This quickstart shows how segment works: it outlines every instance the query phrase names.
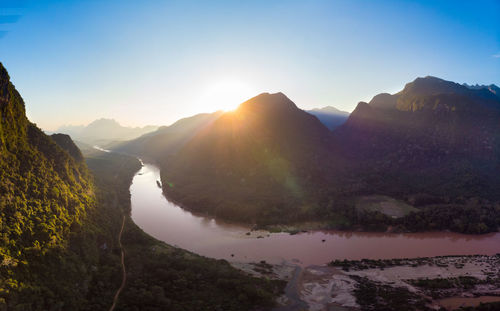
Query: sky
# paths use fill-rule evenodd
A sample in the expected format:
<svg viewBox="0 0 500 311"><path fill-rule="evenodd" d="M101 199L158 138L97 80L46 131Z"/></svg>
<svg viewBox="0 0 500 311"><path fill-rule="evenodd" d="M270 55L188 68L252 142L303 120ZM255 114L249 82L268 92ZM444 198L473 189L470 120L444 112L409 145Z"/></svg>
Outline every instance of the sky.
<svg viewBox="0 0 500 311"><path fill-rule="evenodd" d="M61 0L0 0L0 60L8 70L12 81L23 97L30 120L45 130L53 130L64 124L86 124L100 117L114 118L123 125L140 126L148 124L168 125L180 118L204 112L235 108L239 103L262 92L283 92L303 110L330 105L351 112L359 101L367 101L380 92L395 93L417 77L430 75L461 83L500 84L500 1L283 1L273 0L257 1L161 1L89 0L85 1Z"/></svg>

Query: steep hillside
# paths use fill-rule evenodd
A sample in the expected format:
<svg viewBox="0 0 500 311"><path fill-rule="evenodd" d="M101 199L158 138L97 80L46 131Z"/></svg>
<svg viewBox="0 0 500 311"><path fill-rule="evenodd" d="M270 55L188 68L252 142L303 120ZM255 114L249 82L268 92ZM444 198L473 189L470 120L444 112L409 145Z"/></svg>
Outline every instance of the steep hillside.
<svg viewBox="0 0 500 311"><path fill-rule="evenodd" d="M178 150L197 133L204 128L208 126L219 117L223 114L220 111L219 112L199 114L194 116L182 119L169 126L161 127L157 130L130 141L113 146L112 149L120 152L124 152L141 156L156 161L161 161Z"/></svg>
<svg viewBox="0 0 500 311"><path fill-rule="evenodd" d="M0 111L1 115L0 130L0 161L1 191L2 195L1 206L4 242L9 241L16 242L2 245L2 254L4 262L15 265L25 256L23 249L30 248L42 250L48 247L57 245L64 240L64 235L68 233L69 228L73 223L78 222L85 212L85 207L93 204L93 192L88 172L85 167L77 164L81 159L73 158L26 118L23 100L10 82L6 71L0 64ZM57 219L51 218L52 213L59 215Z"/></svg>
<svg viewBox="0 0 500 311"><path fill-rule="evenodd" d="M341 125L347 120L349 116L349 112L342 111L336 108L331 106L309 110L307 112L317 117L320 121L322 123L331 131L335 129Z"/></svg>
<svg viewBox="0 0 500 311"><path fill-rule="evenodd" d="M176 152L158 159L161 165L164 190L171 199L194 211L205 212L225 218L261 224L270 224L319 219L335 228L360 227L371 230L385 230L385 225L393 225L402 230L448 229L463 232L477 233L496 230L500 220L499 200L500 118L500 100L488 89L471 89L455 83L432 77L424 77L409 83L397 94L381 94L374 97L370 103L360 103L344 124L331 133L314 117L299 109L283 94L262 94L242 104L236 111L225 114L199 132ZM415 212L393 219L376 211L359 210L357 202L368 195L381 195L400 200L420 208ZM453 223L446 221L451 217L456 217Z"/></svg>
<svg viewBox="0 0 500 311"><path fill-rule="evenodd" d="M53 284L50 278L43 282L39 279L43 274L40 269L45 266L46 271L50 271L51 265L57 265L61 254L67 246L71 229L79 226L89 210L95 207L94 191L90 176L80 154L74 149L69 138L56 137L63 147L68 148L69 153L59 146L26 118L23 100L12 84L4 67L0 63L0 220L1 224L0 257L2 264L0 268L0 305L13 307L20 303L25 303L28 307L35 292L37 304L42 308L52 299L57 299L63 293L76 296L84 294L85 290L69 284L64 280L54 287L49 289L47 284ZM64 269L73 268L81 263L76 260L68 259L68 265L59 268L67 273L69 279L74 278L74 273ZM51 262L47 263L47 258L51 258ZM39 275L33 271L40 271Z"/></svg>
<svg viewBox="0 0 500 311"><path fill-rule="evenodd" d="M117 236L125 219L122 241L126 256L127 278L126 286L118 301L118 310L266 310L274 306L276 296L282 292L283 282L251 277L231 267L227 262L202 257L157 241L140 230L130 219L130 184L141 163L136 158L110 152L97 152L85 159L68 135L60 134L47 136L26 118L23 100L10 82L6 71L0 63L0 235L0 310L108 310L122 279L121 251ZM87 168L87 163L92 172L92 177Z"/></svg>
<svg viewBox="0 0 500 311"><path fill-rule="evenodd" d="M343 152L344 156L352 159L352 173L357 176L358 191L377 191L400 196L423 193L443 198L472 197L476 196L493 200L500 199L498 191L500 166L500 99L488 89L471 89L455 83L427 76L408 83L402 91L394 95L386 94L377 95L368 103L359 103L345 124L335 131L336 142Z"/></svg>
<svg viewBox="0 0 500 311"><path fill-rule="evenodd" d="M205 211L228 218L250 221L259 219L284 218L293 219L308 213L307 202L314 190L311 186L324 183L324 169L320 164L328 165L330 142L330 131L313 116L297 108L294 103L281 93L273 94L264 93L241 104L236 111L225 113L209 126L202 130L170 159L161 163L163 168L162 177L166 192L174 199L184 204L191 209Z"/></svg>
<svg viewBox="0 0 500 311"><path fill-rule="evenodd" d="M84 159L82 154L80 150L77 146L68 135L62 134L53 134L50 136L59 146L60 147L68 152L78 164L82 163Z"/></svg>

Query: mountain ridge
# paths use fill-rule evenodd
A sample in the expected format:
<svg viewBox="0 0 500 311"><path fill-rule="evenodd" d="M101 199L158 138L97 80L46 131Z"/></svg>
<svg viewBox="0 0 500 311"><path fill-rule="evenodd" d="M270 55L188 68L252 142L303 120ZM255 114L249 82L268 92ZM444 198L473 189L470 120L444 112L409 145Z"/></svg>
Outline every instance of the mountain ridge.
<svg viewBox="0 0 500 311"><path fill-rule="evenodd" d="M101 118L91 122L87 126L79 125L75 126L69 125L59 127L55 132L70 135L75 140L92 145L96 144L103 145L118 141L125 141L133 139L145 134L157 130L158 126L149 125L142 127L131 127L123 126L114 119L106 118Z"/></svg>
<svg viewBox="0 0 500 311"><path fill-rule="evenodd" d="M69 277L61 281L49 290L47 286L51 281L43 278L49 266L60 263L61 254L66 254L71 229L81 225L87 214L95 208L95 197L92 179L84 162L79 158L69 137L57 137L53 139L45 134L26 118L24 101L11 82L8 73L0 62L0 219L2 223L0 233L3 237L0 242L0 255L2 262L0 285L1 297L0 306L8 308L18 305L19 300L27 305L33 299L40 308L44 308L50 299L43 298L49 291L57 299L62 299L62 293L79 297L85 294L85 289L67 283L77 274L80 279L83 275L76 272L75 267L86 268L75 254L66 258L65 265L58 268ZM81 298L77 298L72 303L78 305ZM34 292L42 293L39 297L34 298ZM61 147L56 141L60 142L67 150ZM85 283L87 275L80 281Z"/></svg>
<svg viewBox="0 0 500 311"><path fill-rule="evenodd" d="M349 113L338 109L332 106L328 106L321 108L317 108L305 111L315 116L331 131L332 131L341 125L348 119Z"/></svg>
<svg viewBox="0 0 500 311"><path fill-rule="evenodd" d="M312 163L326 158L331 133L317 118L300 109L282 93L271 94L263 93L244 102L235 111L224 113L209 126L196 134L189 142L167 161L161 162L163 185L173 184L177 186L164 189L174 200L183 201L190 198L181 198L176 190L185 187L204 193L217 193L219 203L215 203L212 195L192 199L206 206L209 205L213 212L232 218L239 218L229 202L234 198L240 197L238 204L244 204L247 208L244 217L256 218L258 214L267 212L261 208L267 204L275 204L276 208L272 217L278 217L277 213L282 209L280 200L276 201L273 192L287 198L288 204L295 205L309 191L304 191L313 179L321 178L322 174ZM256 202L253 206L242 202L253 198L256 192L263 194L261 202ZM208 186L201 182L207 175L219 181ZM191 202L190 209L198 205Z"/></svg>
<svg viewBox="0 0 500 311"><path fill-rule="evenodd" d="M498 100L487 90L471 90L459 84L433 77L423 77L407 83L404 89L393 95L386 93L378 94L368 103L360 102L344 124L330 132L317 118L300 109L282 93L262 93L241 104L235 111L222 114L212 123L198 132L173 154L157 158L160 165L163 188L168 197L186 208L226 218L263 224L316 218L323 214L344 219L347 223L374 226L394 222L405 228L414 227L409 223L387 219L375 221L375 215L355 215L353 201L358 196L374 194L385 195L409 202L420 202L420 197L432 197L448 213L457 213L465 207L458 197L470 198L475 196L494 201L499 199L495 189L500 182L496 176L500 151L498 121ZM450 226L452 230L474 232L495 228L496 224L473 223L468 226ZM492 213L490 206L485 211L478 207L478 213ZM426 211L431 217L438 217L430 207ZM455 212L446 204L458 204Z"/></svg>

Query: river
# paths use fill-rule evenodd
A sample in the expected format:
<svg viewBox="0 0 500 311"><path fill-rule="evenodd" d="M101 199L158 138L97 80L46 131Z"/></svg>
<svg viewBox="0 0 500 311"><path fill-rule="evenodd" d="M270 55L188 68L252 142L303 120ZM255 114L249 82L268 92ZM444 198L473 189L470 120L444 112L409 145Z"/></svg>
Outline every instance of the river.
<svg viewBox="0 0 500 311"><path fill-rule="evenodd" d="M360 259L364 258L377 259L424 257L448 255L492 254L500 253L500 233L493 233L478 236L444 232L410 233L406 234L333 231L316 231L291 235L284 233L253 232L249 236L250 227L226 223L209 217L197 216L168 201L156 183L160 178L159 168L151 164L145 164L135 176L131 186L132 219L144 231L157 239L207 257L243 262L258 261L264 260L270 263L282 263L285 259L302 265L323 264L335 259Z"/></svg>

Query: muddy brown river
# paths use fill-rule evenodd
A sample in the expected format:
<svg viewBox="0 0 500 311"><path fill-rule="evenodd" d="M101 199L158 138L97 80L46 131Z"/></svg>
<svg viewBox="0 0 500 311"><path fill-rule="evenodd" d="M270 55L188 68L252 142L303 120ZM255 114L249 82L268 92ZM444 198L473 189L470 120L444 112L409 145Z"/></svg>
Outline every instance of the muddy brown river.
<svg viewBox="0 0 500 311"><path fill-rule="evenodd" d="M335 259L360 259L364 258L377 259L422 257L446 255L492 254L500 253L500 233L495 233L477 236L443 232L396 234L335 231L315 231L293 235L282 233L252 232L251 236L245 235L251 228L240 225L225 223L212 218L195 215L166 200L157 184L160 174L158 167L146 163L135 176L131 186L132 218L139 227L152 236L169 244L174 245L198 254L214 258L245 262L265 260L270 263L280 263L284 261L292 261L302 265L323 264Z"/></svg>

